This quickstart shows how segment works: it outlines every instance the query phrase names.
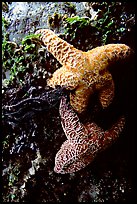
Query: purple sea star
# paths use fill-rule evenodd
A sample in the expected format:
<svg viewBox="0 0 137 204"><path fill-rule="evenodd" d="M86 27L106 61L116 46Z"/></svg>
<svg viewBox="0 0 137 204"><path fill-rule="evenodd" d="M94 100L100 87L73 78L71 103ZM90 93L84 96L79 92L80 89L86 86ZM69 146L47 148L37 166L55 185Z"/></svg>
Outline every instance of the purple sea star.
<svg viewBox="0 0 137 204"><path fill-rule="evenodd" d="M123 115L110 129L105 131L94 123L88 123L84 125L81 123L77 115L71 107L67 102L65 97L62 97L59 110L60 112L62 126L64 131L67 138L67 139L62 145L60 149L57 153L55 159L55 164L54 171L57 173L65 174L66 173L72 173L80 170L86 166L91 162L92 162L98 153L106 148L110 145L117 139L123 128L125 123L125 119Z"/></svg>

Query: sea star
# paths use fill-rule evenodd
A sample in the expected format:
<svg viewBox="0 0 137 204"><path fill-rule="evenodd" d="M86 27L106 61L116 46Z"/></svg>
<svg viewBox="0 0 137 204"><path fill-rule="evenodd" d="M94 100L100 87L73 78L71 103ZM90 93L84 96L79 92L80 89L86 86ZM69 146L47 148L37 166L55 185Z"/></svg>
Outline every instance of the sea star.
<svg viewBox="0 0 137 204"><path fill-rule="evenodd" d="M61 100L60 105L59 112L60 110L61 121L63 129L67 138L67 139L62 145L60 149L57 153L55 159L55 164L54 171L57 173L65 174L66 173L72 173L80 170L86 166L91 162L93 161L93 160L99 152L105 149L109 146L117 139L123 128L125 123L125 119L123 115L109 130L105 131L94 123L87 123L84 125L81 123L77 115L71 107L66 101L66 97L63 96Z"/></svg>
<svg viewBox="0 0 137 204"><path fill-rule="evenodd" d="M74 90L70 94L70 103L76 112L81 113L86 110L89 100L90 95L96 91L98 91L99 99L101 103L103 108L107 107L112 101L114 96L114 84L113 79L111 74L108 70L108 66L112 63L116 62L116 61L124 59L130 56L131 52L131 48L124 44L110 44L98 47L95 48L86 52L77 49L72 45L71 45L57 36L54 32L48 29L41 29L36 31L36 34L41 34L40 38L43 43L47 46L47 50L62 64L62 67L54 72L52 78L48 80L47 84L53 88L57 85L64 86L69 90Z"/></svg>

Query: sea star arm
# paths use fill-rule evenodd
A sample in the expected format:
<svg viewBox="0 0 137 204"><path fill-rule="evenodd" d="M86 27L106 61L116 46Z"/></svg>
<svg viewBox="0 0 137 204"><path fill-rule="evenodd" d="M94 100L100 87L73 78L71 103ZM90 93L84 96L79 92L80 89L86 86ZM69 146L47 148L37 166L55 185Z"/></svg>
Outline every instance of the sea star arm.
<svg viewBox="0 0 137 204"><path fill-rule="evenodd" d="M99 71L106 69L107 67L110 63L114 63L119 60L123 60L129 57L133 51L130 47L124 44L110 44L106 45L94 48L93 49L88 51L87 53L89 60L90 58L91 63L93 63L94 69L97 68L96 70Z"/></svg>
<svg viewBox="0 0 137 204"><path fill-rule="evenodd" d="M65 173L72 173L80 170L86 166L91 162L93 161L93 160L99 152L103 150L112 144L117 138L121 132L124 126L125 122L125 117L122 116L108 131L105 131L96 124L92 122L93 123L88 123L84 125L81 123L77 115L69 105L67 102L65 97L64 96L61 98L60 109L59 109L62 122L62 126L67 137L67 139L62 145L60 149L57 153L55 159L55 165L54 170L55 172L64 174Z"/></svg>
<svg viewBox="0 0 137 204"><path fill-rule="evenodd" d="M49 85L51 87L55 88L56 85L58 85L66 87L66 89L71 90L72 90L78 85L79 81L79 79L78 74L73 73L69 68L70 67L62 67L58 69L53 73L53 74L52 78L47 80L47 85Z"/></svg>
<svg viewBox="0 0 137 204"><path fill-rule="evenodd" d="M86 142L93 143L96 147L96 151L94 152L99 152L99 151L104 149L106 148L114 142L118 137L122 131L124 127L125 123L125 117L123 116L121 116L117 121L110 129L105 131L100 127L97 124L93 123L90 124L90 123L85 124L85 127L88 131L88 135L89 141Z"/></svg>
<svg viewBox="0 0 137 204"><path fill-rule="evenodd" d="M114 95L114 84L112 76L109 71L109 66L119 60L123 60L128 59L128 58L131 54L133 52L131 48L128 46L124 44L110 44L98 47L97 47L87 52L88 57L90 60L90 62L94 68L93 70L94 74L94 76L93 76L96 86L95 91L98 90L99 90L99 99L101 103L103 108L105 108L112 102Z"/></svg>
<svg viewBox="0 0 137 204"><path fill-rule="evenodd" d="M91 135L96 133L103 132L103 129L97 125L97 124L93 122L91 123L87 122L89 123L84 124L85 128L88 130L88 134Z"/></svg>
<svg viewBox="0 0 137 204"><path fill-rule="evenodd" d="M108 107L108 106L112 101L114 97L114 82L112 79L110 82L103 87L102 88L101 90L100 88L99 95L99 99L102 106L104 108Z"/></svg>
<svg viewBox="0 0 137 204"><path fill-rule="evenodd" d="M40 38L42 42L46 45L48 50L63 66L60 70L55 72L52 79L48 80L48 85L52 87L56 85L67 86L69 90L73 90L73 93L70 93L70 103L75 110L79 113L85 111L88 105L89 100L89 96L95 92L99 92L99 98L103 108L107 107L111 103L114 96L114 85L111 73L109 73L109 69L110 65L120 60L124 60L128 58L132 53L132 49L128 46L124 44L110 44L98 47L86 52L77 49L72 45L60 38L52 31L48 29L41 29L37 31L36 30L36 34L41 34ZM86 84L83 86L84 82Z"/></svg>
<svg viewBox="0 0 137 204"><path fill-rule="evenodd" d="M79 120L79 119L77 115L70 106L68 103L67 105L66 98L63 96L61 99L59 110L60 115L61 117L61 121L62 127L68 140L74 140L72 139L76 140L81 138L82 136L82 139L85 135L85 129L83 125Z"/></svg>
<svg viewBox="0 0 137 204"><path fill-rule="evenodd" d="M46 45L49 52L64 66L68 65L69 66L73 68L73 70L81 68L84 62L84 55L82 51L75 48L73 47L75 46L71 45L62 39L57 36L54 32L48 29L41 29L36 31L36 34L41 34L41 36L40 38L44 44L45 45Z"/></svg>
<svg viewBox="0 0 137 204"><path fill-rule="evenodd" d="M107 131L105 131L97 125L95 123L87 124L85 126L88 130L88 137L83 138L83 140L79 141L77 137L77 140L66 140L62 145L60 149L57 153L55 159L55 164L54 171L57 173L65 174L66 173L73 173L82 169L92 162L99 152L105 149L113 143L117 138L121 132L124 126L125 122L125 118L123 116Z"/></svg>
<svg viewBox="0 0 137 204"><path fill-rule="evenodd" d="M82 85L77 86L77 87L74 91L70 93L70 103L73 108L76 112L81 113L86 109L88 101L89 101L89 98L93 91L92 88L88 87L87 86L82 84Z"/></svg>
<svg viewBox="0 0 137 204"><path fill-rule="evenodd" d="M117 138L122 131L125 124L125 117L123 116L121 116L115 124L108 130L104 132L104 136L103 138L102 145L101 149L103 150L104 149L113 143Z"/></svg>

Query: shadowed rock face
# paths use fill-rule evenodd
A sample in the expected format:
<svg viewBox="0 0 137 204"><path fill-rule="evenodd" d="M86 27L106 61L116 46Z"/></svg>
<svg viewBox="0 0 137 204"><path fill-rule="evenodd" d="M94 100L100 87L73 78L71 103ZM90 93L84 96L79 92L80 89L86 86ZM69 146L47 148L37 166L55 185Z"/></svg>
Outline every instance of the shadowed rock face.
<svg viewBox="0 0 137 204"><path fill-rule="evenodd" d="M49 27L47 23L48 19L48 16L52 16L56 11L58 14L58 10L59 8L59 13L64 14L65 12L65 6L63 2L53 3L55 2L12 2L8 5L9 7L9 11L4 13L5 18L10 22L10 26L8 30L10 34L9 36L11 41L15 41L20 44L22 38L30 33L34 33L36 29L46 26L47 28ZM77 9L77 14L81 16L82 15L84 14L84 9L85 11L83 4L81 3L74 2L74 6L75 4ZM60 32L63 32L64 28L64 26L60 26ZM68 12L68 15L71 14L71 12ZM37 16L36 14L37 11Z"/></svg>

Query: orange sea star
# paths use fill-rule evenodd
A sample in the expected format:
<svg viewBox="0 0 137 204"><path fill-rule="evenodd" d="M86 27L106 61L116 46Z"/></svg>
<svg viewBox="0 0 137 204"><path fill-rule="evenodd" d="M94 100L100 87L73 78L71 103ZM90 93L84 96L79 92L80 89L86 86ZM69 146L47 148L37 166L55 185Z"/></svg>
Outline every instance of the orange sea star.
<svg viewBox="0 0 137 204"><path fill-rule="evenodd" d="M67 139L62 145L60 149L57 153L55 159L55 164L54 171L57 173L65 174L66 173L72 173L80 170L86 166L91 162L92 162L95 157L98 153L106 148L110 145L117 139L123 128L125 123L125 119L123 116L107 131L105 131L99 127L94 123L88 123L84 125L80 122L78 117L77 115L67 102L65 97L62 97L59 110L60 110L60 113L62 125L64 131L67 138Z"/></svg>
<svg viewBox="0 0 137 204"><path fill-rule="evenodd" d="M107 107L111 103L114 96L114 84L112 76L108 70L108 65L119 60L120 59L124 59L130 56L131 50L127 45L123 44L110 44L98 47L86 52L77 49L72 45L71 45L57 36L54 32L48 29L41 29L37 31L36 30L36 34L41 34L40 38L47 47L48 51L53 54L53 55L62 65L62 67L54 72L52 78L48 80L47 84L53 88L57 85L64 86L69 90L74 90L70 94L70 103L74 110L80 113L86 110L89 100L90 95L96 91L98 91L99 99L101 103L103 108Z"/></svg>

